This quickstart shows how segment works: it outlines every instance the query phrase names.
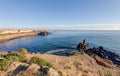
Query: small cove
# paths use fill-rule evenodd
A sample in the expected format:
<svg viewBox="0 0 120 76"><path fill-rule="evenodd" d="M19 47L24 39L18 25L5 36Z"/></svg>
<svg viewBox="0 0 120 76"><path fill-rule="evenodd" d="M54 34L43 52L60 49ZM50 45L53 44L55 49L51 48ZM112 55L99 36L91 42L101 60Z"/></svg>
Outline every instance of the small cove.
<svg viewBox="0 0 120 76"><path fill-rule="evenodd" d="M120 46L120 31L86 31L88 30L84 31L67 31L63 30L65 31L54 31L50 34L46 36L38 36L24 37L12 40L11 40L4 42L0 43L0 51L16 51L20 48L25 48L31 52L38 52L45 53L62 52L67 51L67 52L76 50L76 47L79 42L82 42L83 39L87 39L87 40L89 43L89 47L93 47L102 46L111 51L118 53L120 56L120 50L119 52Z"/></svg>

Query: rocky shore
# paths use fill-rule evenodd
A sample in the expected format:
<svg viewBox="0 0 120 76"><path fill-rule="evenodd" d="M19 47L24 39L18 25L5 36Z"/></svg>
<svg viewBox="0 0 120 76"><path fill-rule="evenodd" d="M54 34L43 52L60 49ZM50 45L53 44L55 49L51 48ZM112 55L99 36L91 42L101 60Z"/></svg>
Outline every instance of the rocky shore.
<svg viewBox="0 0 120 76"><path fill-rule="evenodd" d="M101 46L100 46L96 48L94 47L95 48L90 48L85 51L85 53L92 57L96 59L97 57L98 59L98 57L107 62L111 64L114 64L120 66L120 56L113 52L111 52L107 50L106 50ZM106 66L104 63L104 66L110 67L112 66L110 66L106 64ZM102 64L102 63L101 62L101 64Z"/></svg>
<svg viewBox="0 0 120 76"><path fill-rule="evenodd" d="M88 46L84 45L87 44L86 40L84 40L83 43L79 43L81 44L77 46L78 50L79 51L69 54L66 55L68 56L63 56L48 54L42 54L38 52L37 53L29 52L26 49L22 48L20 49L16 52L1 52L0 55L0 76L120 76L120 56L113 52L106 50L101 46L100 47L86 48ZM44 35L43 33L42 35ZM85 48L82 48L83 47Z"/></svg>
<svg viewBox="0 0 120 76"><path fill-rule="evenodd" d="M84 39L83 42L78 44L77 48L79 51L80 52L85 53L92 57L96 60L97 63L98 61L98 64L103 65L107 67L112 67L113 64L118 65L116 66L120 66L120 56L118 55L114 52L112 52L103 48L102 46L90 48L87 49L88 45L88 41L87 43L86 39Z"/></svg>
<svg viewBox="0 0 120 76"><path fill-rule="evenodd" d="M18 52L13 52L5 53L3 56L1 53L0 64L0 76L119 76L120 74L120 69L119 65L114 64L111 60L105 58L105 59L101 57L98 55L94 55L94 56L90 54L91 52L91 51L88 53L75 52L72 54L68 56L61 56L49 54L33 53L28 52L24 49L23 48ZM92 54L94 54L93 52ZM6 59L7 58L9 59ZM2 64L3 63L5 64ZM6 67L3 67L4 66Z"/></svg>
<svg viewBox="0 0 120 76"><path fill-rule="evenodd" d="M23 31L17 30L18 31L14 30L15 31L11 30L9 31L3 30L5 31L1 31L0 34L0 42L2 42L14 39L22 37L30 36L41 35L46 35L50 33L50 31L44 30L37 30L39 31L31 30L23 30L25 31L21 30Z"/></svg>

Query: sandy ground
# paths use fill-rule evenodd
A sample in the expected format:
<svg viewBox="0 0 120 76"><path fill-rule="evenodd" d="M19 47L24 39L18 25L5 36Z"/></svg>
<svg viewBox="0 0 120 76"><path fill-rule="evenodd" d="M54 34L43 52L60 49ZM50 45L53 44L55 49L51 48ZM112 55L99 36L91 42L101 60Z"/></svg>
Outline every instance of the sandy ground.
<svg viewBox="0 0 120 76"><path fill-rule="evenodd" d="M119 76L120 74L120 68L116 67L108 68L97 64L96 60L95 59L91 57L86 54L80 54L76 56L61 56L46 54L27 54L26 56L28 60L32 57L35 56L37 56L46 60L50 62L55 65L56 69L61 73L62 73L63 76Z"/></svg>
<svg viewBox="0 0 120 76"><path fill-rule="evenodd" d="M44 31L40 30L40 31L36 31L28 32L16 33L10 33L4 34L0 34L0 42L2 42L14 39L22 37L31 36L40 35L38 34L42 32L43 33L49 33L51 31L46 31L42 30Z"/></svg>

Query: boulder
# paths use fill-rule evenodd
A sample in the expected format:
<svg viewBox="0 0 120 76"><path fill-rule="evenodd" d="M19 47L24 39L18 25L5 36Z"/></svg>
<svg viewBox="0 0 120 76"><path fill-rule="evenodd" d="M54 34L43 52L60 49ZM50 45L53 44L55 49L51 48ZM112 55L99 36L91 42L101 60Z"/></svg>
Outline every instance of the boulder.
<svg viewBox="0 0 120 76"><path fill-rule="evenodd" d="M19 62L17 61L13 61L15 62L11 63L6 72L7 72L8 76L16 76L17 75L22 71L26 70L26 69L28 65L29 64Z"/></svg>
<svg viewBox="0 0 120 76"><path fill-rule="evenodd" d="M40 70L39 72L40 67L36 64L33 64L29 65L27 69L24 71L23 75L26 76L35 76L40 75Z"/></svg>
<svg viewBox="0 0 120 76"><path fill-rule="evenodd" d="M44 67L40 69L41 75L42 73L45 74L47 76L59 76L58 70L57 72L55 69L47 67L47 66Z"/></svg>
<svg viewBox="0 0 120 76"><path fill-rule="evenodd" d="M58 71L54 70L53 68L49 68L49 70L47 76L59 76L59 75Z"/></svg>
<svg viewBox="0 0 120 76"><path fill-rule="evenodd" d="M29 65L27 64L16 61L15 61L11 63L7 70L7 72L11 72L15 70L15 69L21 65L25 66Z"/></svg>
<svg viewBox="0 0 120 76"><path fill-rule="evenodd" d="M80 42L77 46L77 49L82 52L84 52L86 49L88 45L87 41L86 40L85 38L81 44Z"/></svg>

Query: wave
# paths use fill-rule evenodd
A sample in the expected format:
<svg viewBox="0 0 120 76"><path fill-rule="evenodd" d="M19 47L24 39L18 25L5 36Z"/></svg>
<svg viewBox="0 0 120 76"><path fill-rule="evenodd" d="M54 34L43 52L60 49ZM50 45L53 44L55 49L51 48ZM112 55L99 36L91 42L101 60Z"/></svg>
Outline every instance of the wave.
<svg viewBox="0 0 120 76"><path fill-rule="evenodd" d="M44 53L49 54L51 54L56 52L60 52L68 50L66 49L57 49L55 50L51 50Z"/></svg>

